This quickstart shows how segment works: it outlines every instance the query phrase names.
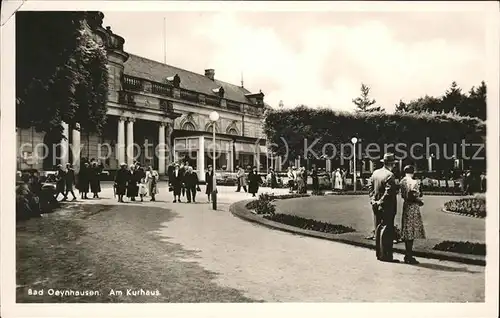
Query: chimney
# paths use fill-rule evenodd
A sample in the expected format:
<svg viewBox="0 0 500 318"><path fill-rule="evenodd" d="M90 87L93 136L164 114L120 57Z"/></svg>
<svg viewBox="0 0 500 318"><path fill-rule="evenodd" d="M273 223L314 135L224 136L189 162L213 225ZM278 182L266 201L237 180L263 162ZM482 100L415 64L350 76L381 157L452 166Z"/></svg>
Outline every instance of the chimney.
<svg viewBox="0 0 500 318"><path fill-rule="evenodd" d="M215 71L214 69L206 69L205 72L205 76L212 80L213 81L214 81Z"/></svg>

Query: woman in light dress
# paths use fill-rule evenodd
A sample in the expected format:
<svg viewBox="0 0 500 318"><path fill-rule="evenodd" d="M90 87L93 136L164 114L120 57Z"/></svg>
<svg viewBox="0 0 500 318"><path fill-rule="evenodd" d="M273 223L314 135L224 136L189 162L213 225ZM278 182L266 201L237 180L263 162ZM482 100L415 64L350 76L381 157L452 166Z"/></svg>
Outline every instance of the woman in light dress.
<svg viewBox="0 0 500 318"><path fill-rule="evenodd" d="M337 191L339 191L343 189L343 181L342 174L340 168L337 168L333 173L332 177L333 183L333 189Z"/></svg>
<svg viewBox="0 0 500 318"><path fill-rule="evenodd" d="M401 179L400 186L400 190L401 196L404 201L403 205L401 233L405 243L406 253L404 260L405 263L410 264L416 264L420 263L413 257L413 243L415 239L425 239L425 232L421 215L420 208L423 204L423 201L421 200L422 194L418 180L413 179L413 175L415 170L413 166L406 166L404 169L405 177Z"/></svg>
<svg viewBox="0 0 500 318"><path fill-rule="evenodd" d="M297 189L297 193L301 193L300 194L304 193L305 187L304 173L305 171L304 167L301 167L297 173L296 176Z"/></svg>
<svg viewBox="0 0 500 318"><path fill-rule="evenodd" d="M157 171L153 170L152 166L148 166L146 173L145 179L145 183L147 191L151 197L151 201L155 201L155 195L158 194L158 189L157 184L159 179L159 175Z"/></svg>

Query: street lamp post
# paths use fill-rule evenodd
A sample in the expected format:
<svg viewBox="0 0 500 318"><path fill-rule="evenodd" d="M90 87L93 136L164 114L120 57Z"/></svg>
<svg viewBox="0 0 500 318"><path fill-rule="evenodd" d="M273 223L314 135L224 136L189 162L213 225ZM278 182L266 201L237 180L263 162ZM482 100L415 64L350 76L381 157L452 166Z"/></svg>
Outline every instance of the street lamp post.
<svg viewBox="0 0 500 318"><path fill-rule="evenodd" d="M359 140L355 137L353 137L352 136L351 141L353 144L354 151L353 152L353 178L354 192L356 192L357 185L356 172L356 144L358 141Z"/></svg>
<svg viewBox="0 0 500 318"><path fill-rule="evenodd" d="M212 204L213 210L217 210L217 199L216 178L216 174L215 170L216 166L216 146L215 148L216 143L215 128L215 124L219 118L219 114L215 111L214 111L210 113L209 117L212 123L213 137L213 165L212 163L213 169L213 173L212 200Z"/></svg>

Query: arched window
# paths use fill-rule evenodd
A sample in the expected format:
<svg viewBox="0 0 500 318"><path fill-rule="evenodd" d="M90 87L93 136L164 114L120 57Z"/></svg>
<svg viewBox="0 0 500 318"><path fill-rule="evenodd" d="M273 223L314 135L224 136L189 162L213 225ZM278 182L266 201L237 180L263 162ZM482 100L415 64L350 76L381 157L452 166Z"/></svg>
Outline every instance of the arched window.
<svg viewBox="0 0 500 318"><path fill-rule="evenodd" d="M187 130L192 131L196 130L196 129L193 123L189 122L187 122L183 124L182 129L183 130Z"/></svg>
<svg viewBox="0 0 500 318"><path fill-rule="evenodd" d="M236 129L234 128L230 128L227 133L231 135L238 135L238 133Z"/></svg>

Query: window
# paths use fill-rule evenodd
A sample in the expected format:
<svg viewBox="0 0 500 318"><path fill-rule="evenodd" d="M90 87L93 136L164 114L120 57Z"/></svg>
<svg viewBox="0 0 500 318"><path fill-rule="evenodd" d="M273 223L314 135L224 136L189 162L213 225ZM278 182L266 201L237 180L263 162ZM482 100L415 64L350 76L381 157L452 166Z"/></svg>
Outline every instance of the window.
<svg viewBox="0 0 500 318"><path fill-rule="evenodd" d="M196 129L193 123L189 122L187 122L183 124L182 129L183 130L187 130L192 131L196 130Z"/></svg>
<svg viewBox="0 0 500 318"><path fill-rule="evenodd" d="M235 128L231 128L228 130L228 134L233 135L238 135L238 133L236 129Z"/></svg>

